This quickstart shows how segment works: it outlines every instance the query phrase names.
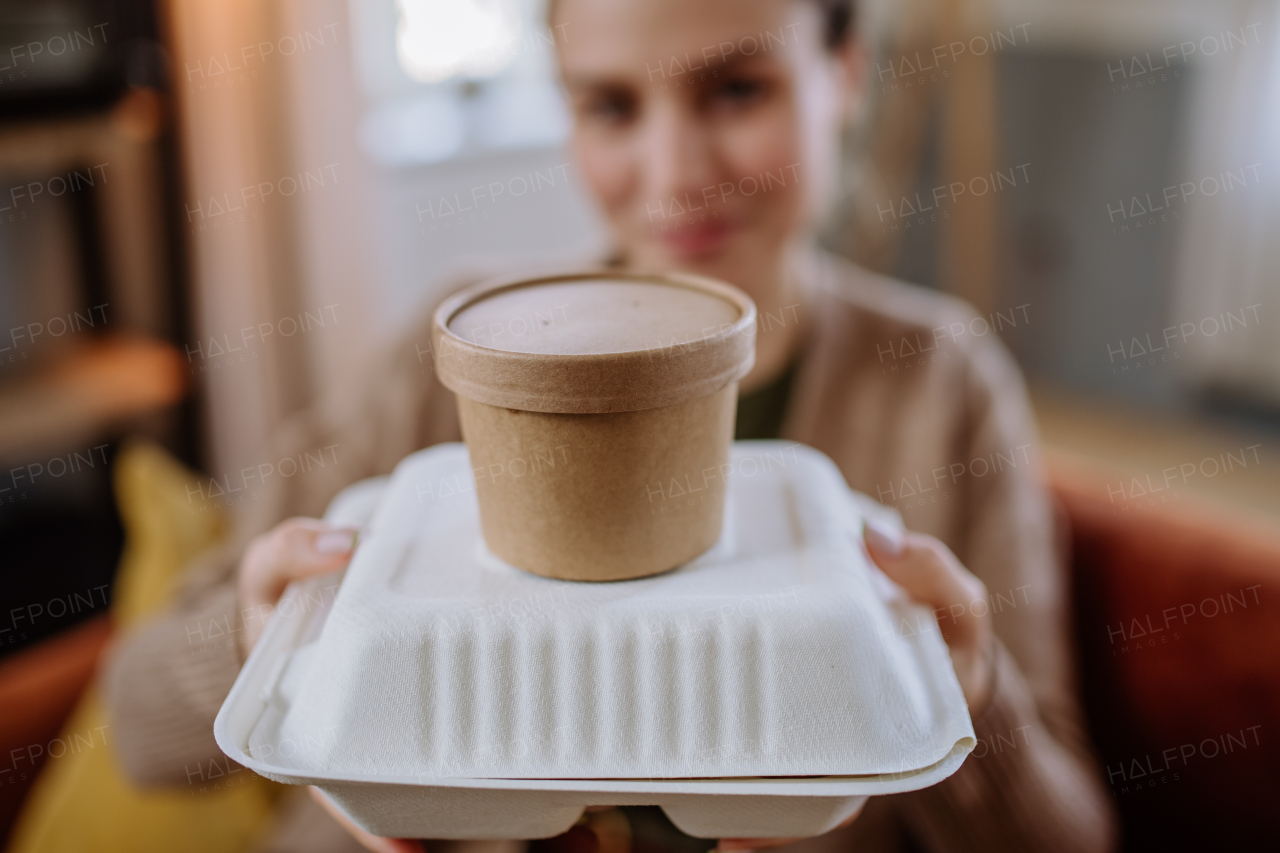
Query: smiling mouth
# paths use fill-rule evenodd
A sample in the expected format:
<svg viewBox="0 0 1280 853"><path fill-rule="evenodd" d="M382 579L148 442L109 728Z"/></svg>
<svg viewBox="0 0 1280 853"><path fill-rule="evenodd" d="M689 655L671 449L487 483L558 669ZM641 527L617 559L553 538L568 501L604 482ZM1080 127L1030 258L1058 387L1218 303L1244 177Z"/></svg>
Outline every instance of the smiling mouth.
<svg viewBox="0 0 1280 853"><path fill-rule="evenodd" d="M725 247L735 229L728 222L721 220L712 222L699 222L674 226L658 233L658 238L663 245L675 254L685 258L704 257L715 253Z"/></svg>

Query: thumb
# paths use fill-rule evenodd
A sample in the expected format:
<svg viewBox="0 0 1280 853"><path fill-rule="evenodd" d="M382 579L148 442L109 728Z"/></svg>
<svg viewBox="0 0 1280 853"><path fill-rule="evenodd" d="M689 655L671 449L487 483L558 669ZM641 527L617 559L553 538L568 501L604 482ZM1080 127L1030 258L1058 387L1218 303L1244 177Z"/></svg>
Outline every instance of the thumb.
<svg viewBox="0 0 1280 853"><path fill-rule="evenodd" d="M870 557L885 574L914 598L936 609L944 608L957 601L966 601L983 593L980 582L966 571L946 546L932 537L921 534L909 533L869 518L864 521L864 539Z"/></svg>
<svg viewBox="0 0 1280 853"><path fill-rule="evenodd" d="M321 557L323 562L337 556L350 554L358 543L361 530L357 528L336 528L327 530L317 531L312 535L311 547L313 552Z"/></svg>
<svg viewBox="0 0 1280 853"><path fill-rule="evenodd" d="M873 560L883 569L882 560L893 561L902 555L905 547L905 537L902 529L877 519L866 517L864 521L864 540L868 546L868 550Z"/></svg>
<svg viewBox="0 0 1280 853"><path fill-rule="evenodd" d="M352 528L334 528L317 519L295 518L283 522L271 531L253 540L246 551L237 576L237 593L240 605L246 616L240 639L241 653L246 657L261 635L266 621L286 588L292 581L336 572L348 563L359 532Z"/></svg>
<svg viewBox="0 0 1280 853"><path fill-rule="evenodd" d="M345 566L351 555L358 533L355 528L335 528L315 519L290 519L253 543L246 555L241 581L249 602L274 604L289 583L295 580L331 573Z"/></svg>
<svg viewBox="0 0 1280 853"><path fill-rule="evenodd" d="M319 575L329 574L343 567L351 557L358 541L360 531L355 528L332 528L326 526L302 527L290 531L281 544L280 574L277 578L278 587L274 591L277 596L282 593L289 582Z"/></svg>
<svg viewBox="0 0 1280 853"><path fill-rule="evenodd" d="M864 537L869 555L887 577L907 592L910 597L930 607L938 619L944 637L953 649L984 640L990 630L986 609L979 613L973 606L975 602L986 601L987 595L985 585L965 569L949 548L931 536L893 530L868 519L864 524Z"/></svg>

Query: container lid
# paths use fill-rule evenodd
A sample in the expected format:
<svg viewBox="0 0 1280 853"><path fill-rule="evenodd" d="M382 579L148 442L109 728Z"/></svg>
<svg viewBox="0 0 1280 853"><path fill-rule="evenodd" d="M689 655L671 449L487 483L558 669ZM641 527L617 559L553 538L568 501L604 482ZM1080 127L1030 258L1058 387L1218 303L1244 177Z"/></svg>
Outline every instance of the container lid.
<svg viewBox="0 0 1280 853"><path fill-rule="evenodd" d="M540 412L583 413L634 411L675 404L715 392L745 375L754 363L755 305L743 291L713 279L686 274L591 271L564 274L491 280L459 292L444 302L434 315L433 344L437 374L444 385L464 397L494 406Z"/></svg>

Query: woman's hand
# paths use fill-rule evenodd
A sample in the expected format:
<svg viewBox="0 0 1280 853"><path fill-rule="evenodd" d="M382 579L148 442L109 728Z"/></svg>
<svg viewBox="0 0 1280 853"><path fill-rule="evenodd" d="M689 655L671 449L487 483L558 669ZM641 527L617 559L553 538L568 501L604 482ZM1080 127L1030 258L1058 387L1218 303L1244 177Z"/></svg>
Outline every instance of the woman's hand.
<svg viewBox="0 0 1280 853"><path fill-rule="evenodd" d="M945 544L928 535L902 531L867 519L864 524L864 540L871 558L889 578L906 590L911 597L933 608L950 651L955 672L972 715L976 716L988 705L993 687L992 655L994 635L987 607L975 608L974 603L987 600L987 590L981 581L965 569ZM783 846L802 840L798 838L759 839L726 839L719 840L718 851L758 850ZM848 827L856 817L856 813L837 828Z"/></svg>
<svg viewBox="0 0 1280 853"><path fill-rule="evenodd" d="M358 530L332 527L317 519L294 518L285 521L251 541L240 564L236 579L238 600L243 618L240 635L241 653L246 658L265 628L267 619L289 583L295 580L335 572L343 568L350 560Z"/></svg>
<svg viewBox="0 0 1280 853"><path fill-rule="evenodd" d="M242 652L246 657L261 635L268 617L289 583L295 580L336 572L346 566L351 557L358 534L356 529L332 527L317 519L291 518L251 541L241 562L237 576L237 591L244 618L241 634ZM421 853L424 848L420 841L376 837L357 827L314 787L309 787L310 796L347 832L362 846L375 853Z"/></svg>
<svg viewBox="0 0 1280 853"><path fill-rule="evenodd" d="M913 598L933 608L944 638L949 647L954 669L972 717L984 710L990 700L994 678L993 662L994 636L988 607L976 608L975 604L981 600L986 605L988 594L985 585L964 567L946 545L932 536L908 532L867 519L864 523L864 539L869 554L878 567Z"/></svg>

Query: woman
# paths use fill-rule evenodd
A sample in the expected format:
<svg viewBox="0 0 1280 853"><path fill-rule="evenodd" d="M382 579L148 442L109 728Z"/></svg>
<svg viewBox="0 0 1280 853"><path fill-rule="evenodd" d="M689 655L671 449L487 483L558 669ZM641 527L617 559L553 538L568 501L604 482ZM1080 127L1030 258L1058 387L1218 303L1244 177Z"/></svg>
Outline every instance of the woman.
<svg viewBox="0 0 1280 853"><path fill-rule="evenodd" d="M560 37L559 67L574 111L573 147L579 168L614 232L618 263L644 268L688 270L728 280L751 294L761 312L756 364L741 386L738 437L780 436L814 446L834 459L852 487L898 505L912 534L869 528L864 539L874 561L913 596L936 608L981 745L952 778L924 791L874 798L851 825L797 847L860 850L1104 850L1112 844L1114 820L1081 726L1071 683L1064 619L1065 590L1052 545L1050 510L1036 479L1034 427L1018 371L998 341L968 332L974 312L961 302L878 277L813 249L811 232L835 188L840 129L859 94L862 67L848 4L828 0L556 0L549 13ZM281 523L194 580L179 610L123 643L106 675L121 753L139 781L182 783L182 766L219 755L210 733L212 718L263 625L253 614L269 611L288 581L345 566L354 535L305 518ZM359 478L384 473L413 449L458 437L454 407L425 359L429 317L377 369L378 383L355 408L335 397L292 421L280 437L282 449L338 445L337 464L284 483L263 520L319 514L336 490ZM197 658L185 653L185 624L225 617L243 624L239 643ZM291 849L287 838L310 832L309 848L351 842L313 806L297 803L274 849ZM776 846L788 840L721 839L722 850ZM372 838L352 830L371 849L414 849L415 843ZM901 359L902 339L928 347L927 354Z"/></svg>

